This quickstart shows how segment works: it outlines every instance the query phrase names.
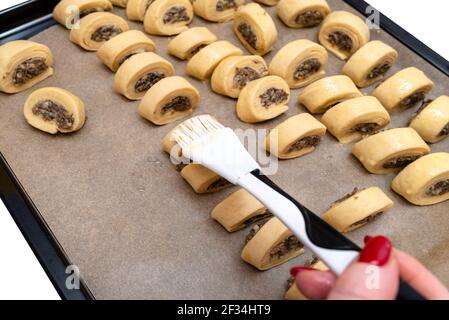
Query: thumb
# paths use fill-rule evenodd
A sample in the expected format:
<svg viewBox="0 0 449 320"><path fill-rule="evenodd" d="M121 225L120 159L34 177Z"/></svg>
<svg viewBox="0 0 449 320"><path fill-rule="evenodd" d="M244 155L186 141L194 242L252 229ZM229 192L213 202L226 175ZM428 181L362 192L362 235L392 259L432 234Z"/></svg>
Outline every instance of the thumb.
<svg viewBox="0 0 449 320"><path fill-rule="evenodd" d="M334 286L328 295L328 299L335 300L357 299L380 300L395 299L398 290L399 282L399 270L397 262L392 252L392 244L388 238L381 236L377 236L372 238L368 238L364 248L360 253L358 260L352 263L340 276L336 281Z"/></svg>

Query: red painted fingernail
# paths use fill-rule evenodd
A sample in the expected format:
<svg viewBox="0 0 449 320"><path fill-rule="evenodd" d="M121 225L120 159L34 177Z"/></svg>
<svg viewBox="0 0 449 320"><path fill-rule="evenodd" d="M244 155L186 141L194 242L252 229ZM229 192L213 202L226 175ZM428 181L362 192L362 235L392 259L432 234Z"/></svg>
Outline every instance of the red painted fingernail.
<svg viewBox="0 0 449 320"><path fill-rule="evenodd" d="M318 269L308 267L298 266L290 269L290 273L292 277L296 277L297 274L301 271L318 271Z"/></svg>
<svg viewBox="0 0 449 320"><path fill-rule="evenodd" d="M373 238L372 236L366 235L364 238L364 242L365 244Z"/></svg>
<svg viewBox="0 0 449 320"><path fill-rule="evenodd" d="M359 261L379 266L385 265L388 261L391 253L392 247L391 241L387 238L383 236L377 236L368 240L368 241L363 249L360 253L359 257Z"/></svg>

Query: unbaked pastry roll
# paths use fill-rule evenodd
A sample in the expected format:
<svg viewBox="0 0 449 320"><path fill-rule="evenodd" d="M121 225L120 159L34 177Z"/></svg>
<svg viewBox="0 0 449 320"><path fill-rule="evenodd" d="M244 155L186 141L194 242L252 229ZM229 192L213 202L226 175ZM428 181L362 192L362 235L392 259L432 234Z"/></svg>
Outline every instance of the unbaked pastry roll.
<svg viewBox="0 0 449 320"><path fill-rule="evenodd" d="M53 74L53 58L52 53L47 46L28 40L14 40L6 43L0 46L0 91L8 93L16 93L27 89L39 82L45 79Z"/></svg>
<svg viewBox="0 0 449 320"><path fill-rule="evenodd" d="M147 10L144 19L144 28L147 33L158 35L173 35L178 34L188 29L188 26L191 22L193 18L193 10L191 2L188 0L155 0Z"/></svg>
<svg viewBox="0 0 449 320"><path fill-rule="evenodd" d="M126 14L128 19L132 21L144 21L145 14L149 7L154 1L155 0L128 0L128 2L126 8Z"/></svg>
<svg viewBox="0 0 449 320"><path fill-rule="evenodd" d="M226 58L230 56L239 56L243 55L242 50L235 46L231 43L223 40L214 42L208 45L202 49L191 58L188 62L186 68L186 72L191 76L203 81L209 78L214 70L221 61Z"/></svg>
<svg viewBox="0 0 449 320"><path fill-rule="evenodd" d="M277 29L270 15L257 3L248 3L250 4L243 5L239 7L234 17L233 25L233 29L237 37L247 50L256 55L264 55L270 51L277 39Z"/></svg>
<svg viewBox="0 0 449 320"><path fill-rule="evenodd" d="M290 92L288 84L281 78L277 76L268 76L249 82L241 91L236 106L237 115L242 122L252 123L260 122L274 118L287 111L288 109L288 103L290 96Z"/></svg>
<svg viewBox="0 0 449 320"><path fill-rule="evenodd" d="M369 41L370 37L369 28L361 18L349 12L343 11L334 11L327 16L324 21L319 32L319 42L330 51L338 58L344 60L348 58Z"/></svg>
<svg viewBox="0 0 449 320"><path fill-rule="evenodd" d="M163 78L174 75L174 69L171 63L153 52L145 52L143 53L135 54L129 58L120 66L115 75L113 87L115 91L123 95L130 100L135 100L142 99L146 91Z"/></svg>
<svg viewBox="0 0 449 320"><path fill-rule="evenodd" d="M332 135L338 139L340 143L346 144L359 140L364 136L374 134L389 124L391 120L389 114L376 98L371 96L365 96L347 100L342 102L325 112L321 120Z"/></svg>
<svg viewBox="0 0 449 320"><path fill-rule="evenodd" d="M367 43L355 53L351 57L344 66L342 70L342 73L350 77L358 87L366 87L377 81L382 79L384 75L396 62L398 55L397 51L390 46L381 41L376 40Z"/></svg>
<svg viewBox="0 0 449 320"><path fill-rule="evenodd" d="M47 133L54 134L58 132L66 133L76 131L83 127L85 120L85 113L84 104L79 98L68 91L57 87L45 87L32 92L28 97L24 106L24 115L28 123L32 126Z"/></svg>
<svg viewBox="0 0 449 320"><path fill-rule="evenodd" d="M240 5L244 4L245 0L193 0L193 7L195 15L199 16L207 20L215 22L223 22L231 20L234 16L237 9Z"/></svg>
<svg viewBox="0 0 449 320"><path fill-rule="evenodd" d="M213 91L219 94L234 98L238 97L243 87L245 87L248 82L264 77L268 74L267 65L262 57L255 55L249 56L233 56L223 59L213 72L211 79L211 87Z"/></svg>
<svg viewBox="0 0 449 320"><path fill-rule="evenodd" d="M97 51L97 56L111 71L116 72L121 64L127 59L134 55L139 53L155 51L156 47L153 41L146 36L143 32L136 30L130 30L124 32L105 42Z"/></svg>
<svg viewBox="0 0 449 320"><path fill-rule="evenodd" d="M106 0L62 0L54 7L53 14L53 18L62 25L69 29L76 23L75 18L82 18L92 13L97 12L112 11L112 5L110 1Z"/></svg>
<svg viewBox="0 0 449 320"><path fill-rule="evenodd" d="M185 179L195 192L201 194L206 193L210 193L219 191L232 185L232 184L225 179L214 172L203 166L199 164L189 164L183 168L180 173L183 178Z"/></svg>
<svg viewBox="0 0 449 320"><path fill-rule="evenodd" d="M378 187L371 187L360 191L356 187L351 193L346 195L332 204L330 208L322 215L323 219L337 230L344 233L357 229L373 221L394 205L393 201Z"/></svg>
<svg viewBox="0 0 449 320"><path fill-rule="evenodd" d="M392 189L413 204L422 206L435 204L445 201L449 199L449 153L440 152L427 155L419 159L408 166L397 175L392 182Z"/></svg>
<svg viewBox="0 0 449 320"><path fill-rule="evenodd" d="M229 232L234 232L242 229L254 223L258 222L267 218L272 217L272 213L269 212L267 208L248 192L244 189L239 189L239 190L231 194L214 208L211 213L211 217L217 221Z"/></svg>
<svg viewBox="0 0 449 320"><path fill-rule="evenodd" d="M423 104L423 105L412 120L409 126L417 131L424 140L429 143L435 143L445 138L449 135L449 97L444 95L432 101L431 100Z"/></svg>
<svg viewBox="0 0 449 320"><path fill-rule="evenodd" d="M200 100L200 95L197 89L182 77L177 76L173 76L162 79L151 87L147 92L141 102L138 109L139 115L157 125L163 125L177 120L191 114L198 105Z"/></svg>
<svg viewBox="0 0 449 320"><path fill-rule="evenodd" d="M170 54L180 59L184 60L189 59L195 54L203 48L208 45L216 41L217 41L217 37L210 31L205 27L194 27L182 32L171 40L168 44L167 49Z"/></svg>
<svg viewBox="0 0 449 320"><path fill-rule="evenodd" d="M115 6L119 7L126 8L128 0L110 0L111 3Z"/></svg>
<svg viewBox="0 0 449 320"><path fill-rule="evenodd" d="M283 78L289 84L290 88L297 88L305 86L325 76L326 73L324 68L328 61L328 54L325 48L318 44L306 39L301 39L290 42L280 49L273 58L269 66L269 74L273 75L277 75Z"/></svg>
<svg viewBox="0 0 449 320"><path fill-rule="evenodd" d="M288 288L284 296L285 300L308 300L301 291L300 292L298 288L296 285L295 278L291 276L287 282L287 288ZM315 257L304 265L306 267L312 268L321 271L329 271L329 269L322 261Z"/></svg>
<svg viewBox="0 0 449 320"><path fill-rule="evenodd" d="M312 27L320 24L330 12L329 6L325 0L280 0L277 5L276 10L278 17L288 26L292 28L301 28Z"/></svg>
<svg viewBox="0 0 449 320"><path fill-rule="evenodd" d="M279 265L293 258L298 256L304 252L303 246L287 227L277 218L273 216L273 218L258 222L253 226L246 239L246 243L241 254L241 258L246 262L261 270L266 270Z"/></svg>
<svg viewBox="0 0 449 320"><path fill-rule="evenodd" d="M290 159L298 157L308 153L312 152L321 141L326 132L326 127L311 115L307 113L303 113L289 118L270 131L265 140L265 150L270 153L281 159Z"/></svg>
<svg viewBox="0 0 449 320"><path fill-rule="evenodd" d="M379 85L373 92L372 95L378 98L379 100L387 110L392 111L400 109L410 108L419 102L424 100L426 95L433 87L433 82L420 70L414 67L409 67L398 72Z"/></svg>
<svg viewBox="0 0 449 320"><path fill-rule="evenodd" d="M305 87L303 91L299 94L298 99L299 103L303 105L312 113L322 113L331 107L345 100L363 96L349 77L342 75L337 75L324 78L316 81Z"/></svg>
<svg viewBox="0 0 449 320"><path fill-rule="evenodd" d="M80 27L71 29L70 34L70 40L76 44L89 51L95 51L99 49L104 42L129 29L128 24L124 19L117 15L106 12L97 12L80 19Z"/></svg>
<svg viewBox="0 0 449 320"><path fill-rule="evenodd" d="M354 144L352 148L352 153L363 165L369 172L376 174L385 174L393 172L400 168L402 168L416 160L422 156L431 152L429 147L414 129L410 128L396 128L384 131L368 137Z"/></svg>

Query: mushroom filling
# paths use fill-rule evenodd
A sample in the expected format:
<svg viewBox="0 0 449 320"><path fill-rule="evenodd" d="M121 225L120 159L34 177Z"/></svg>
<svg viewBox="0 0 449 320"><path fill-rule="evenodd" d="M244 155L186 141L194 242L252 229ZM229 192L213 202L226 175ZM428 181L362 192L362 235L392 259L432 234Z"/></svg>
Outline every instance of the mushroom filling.
<svg viewBox="0 0 449 320"><path fill-rule="evenodd" d="M251 229L245 239L245 243L248 243L257 233L270 219L271 218L267 218L259 221L253 225Z"/></svg>
<svg viewBox="0 0 449 320"><path fill-rule="evenodd" d="M58 128L67 130L72 128L75 120L72 113L70 113L61 105L51 100L45 100L37 102L32 108L33 115L37 115L41 116L43 120L47 121L51 121L55 120Z"/></svg>
<svg viewBox="0 0 449 320"><path fill-rule="evenodd" d="M317 10L310 10L305 12L301 13L296 17L295 22L300 25L304 27L310 27L315 26L319 24L323 21L323 16L321 12Z"/></svg>
<svg viewBox="0 0 449 320"><path fill-rule="evenodd" d="M175 7L171 7L168 11L167 10L163 17L163 23L166 24L173 24L178 22L189 21L190 18L185 7L181 6L173 6Z"/></svg>
<svg viewBox="0 0 449 320"><path fill-rule="evenodd" d="M411 107L419 102L424 100L425 98L425 92L424 92L420 91L422 92L417 92L411 95L404 99L400 102L400 106L403 107L407 108Z"/></svg>
<svg viewBox="0 0 449 320"><path fill-rule="evenodd" d="M31 79L39 75L49 68L46 63L46 59L42 57L34 57L28 59L17 65L12 75L12 81L14 85L22 85Z"/></svg>
<svg viewBox="0 0 449 320"><path fill-rule="evenodd" d="M225 179L226 178L221 177L220 178L211 183L207 188L207 191L211 191L219 189L227 186L230 185L230 182Z"/></svg>
<svg viewBox="0 0 449 320"><path fill-rule="evenodd" d="M100 8L97 8L93 7L95 8L90 8L83 10L79 12L79 18L82 18L88 15L89 14L96 12L104 11L104 10Z"/></svg>
<svg viewBox="0 0 449 320"><path fill-rule="evenodd" d="M122 33L123 30L115 25L111 24L107 25L104 25L98 28L93 32L90 39L96 42L101 42L106 41L119 34Z"/></svg>
<svg viewBox="0 0 449 320"><path fill-rule="evenodd" d="M262 94L259 96L261 103L263 107L267 108L274 104L279 104L284 102L287 101L288 97L288 93L286 92L282 89L271 87Z"/></svg>
<svg viewBox="0 0 449 320"><path fill-rule="evenodd" d="M352 128L351 129L352 132L358 132L364 134L369 134L373 133L379 129L380 125L377 123L372 123L369 122L365 123L360 123L355 126Z"/></svg>
<svg viewBox="0 0 449 320"><path fill-rule="evenodd" d="M234 0L218 0L216 3L216 11L220 12L229 9L234 8L237 6Z"/></svg>
<svg viewBox="0 0 449 320"><path fill-rule="evenodd" d="M244 228L254 223L261 221L265 219L270 218L273 216L272 213L267 210L265 210L265 211L261 213L250 218L243 222L241 228Z"/></svg>
<svg viewBox="0 0 449 320"><path fill-rule="evenodd" d="M175 112L180 112L185 111L191 108L192 106L191 102L189 98L185 96L177 96L168 103L164 105L161 109L161 114L165 114L169 112L172 114Z"/></svg>
<svg viewBox="0 0 449 320"><path fill-rule="evenodd" d="M350 193L348 193L342 197L334 201L331 205L331 207L332 207L350 198L356 194L360 191L356 186Z"/></svg>
<svg viewBox="0 0 449 320"><path fill-rule="evenodd" d="M376 220L385 212L378 212L378 213L371 215L350 225L349 228L350 228L367 224L372 222Z"/></svg>
<svg viewBox="0 0 449 320"><path fill-rule="evenodd" d="M304 248L303 247L302 243L298 240L296 236L292 235L291 235L272 248L269 253L271 259L280 259L284 256L291 252L296 251L302 248Z"/></svg>
<svg viewBox="0 0 449 320"><path fill-rule="evenodd" d="M433 99L428 99L423 101L420 107L414 112L409 123L410 124L413 120L414 119L431 103L433 102Z"/></svg>
<svg viewBox="0 0 449 320"><path fill-rule="evenodd" d="M313 58L305 61L298 66L294 72L293 77L294 80L300 80L304 79L308 77L312 74L315 73L320 70L321 66L321 64L319 60L315 58Z"/></svg>
<svg viewBox="0 0 449 320"><path fill-rule="evenodd" d="M436 183L430 187L428 189L426 193L427 196L440 196L445 194L449 192L449 179L447 179Z"/></svg>
<svg viewBox="0 0 449 320"><path fill-rule="evenodd" d="M259 72L254 69L250 67L246 67L240 68L237 67L233 79L233 87L241 89L249 82L260 78L266 75L268 71L264 68L262 68Z"/></svg>
<svg viewBox="0 0 449 320"><path fill-rule="evenodd" d="M380 64L372 69L370 73L368 74L367 79L374 79L384 74L391 68L391 64L387 62Z"/></svg>
<svg viewBox="0 0 449 320"><path fill-rule="evenodd" d="M244 22L243 22L238 25L237 29L244 39L252 48L257 49L257 37L250 25Z"/></svg>
<svg viewBox="0 0 449 320"><path fill-rule="evenodd" d="M143 92L148 90L149 89L156 83L162 79L166 77L164 73L155 71L156 72L150 72L146 74L142 77L135 83L134 88L136 92Z"/></svg>
<svg viewBox="0 0 449 320"><path fill-rule="evenodd" d="M449 135L449 123L447 123L444 128L440 131L439 136L444 136Z"/></svg>
<svg viewBox="0 0 449 320"><path fill-rule="evenodd" d="M190 56L192 56L199 52L202 49L208 45L206 44L201 44L190 51Z"/></svg>
<svg viewBox="0 0 449 320"><path fill-rule="evenodd" d="M387 169L398 168L404 167L420 158L423 155L411 155L409 156L403 156L392 159L388 161L383 164L383 168Z"/></svg>
<svg viewBox="0 0 449 320"><path fill-rule="evenodd" d="M132 56L136 54L147 52L148 52L148 50L144 48L141 48L134 50L130 52L120 60L118 64L120 65L122 64L128 59Z"/></svg>
<svg viewBox="0 0 449 320"><path fill-rule="evenodd" d="M287 152L289 153L295 151L300 150L307 147L314 147L318 145L321 141L321 136L317 135L312 135L303 138L295 142L288 148Z"/></svg>
<svg viewBox="0 0 449 320"><path fill-rule="evenodd" d="M295 282L295 278L293 277L291 277L287 279L286 284L286 290L288 290L293 286Z"/></svg>
<svg viewBox="0 0 449 320"><path fill-rule="evenodd" d="M328 36L328 41L332 44L336 46L341 50L347 51L351 51L353 47L353 42L351 38L346 34L340 31L336 31L331 33Z"/></svg>

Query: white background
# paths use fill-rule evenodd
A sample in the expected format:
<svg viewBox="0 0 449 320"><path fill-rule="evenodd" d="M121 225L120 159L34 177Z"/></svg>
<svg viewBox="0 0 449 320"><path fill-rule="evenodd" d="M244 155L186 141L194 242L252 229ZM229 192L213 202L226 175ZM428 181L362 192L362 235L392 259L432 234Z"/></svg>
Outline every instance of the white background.
<svg viewBox="0 0 449 320"><path fill-rule="evenodd" d="M2 202L0 202L0 299L58 299L58 296L20 232ZM449 10L449 1L443 0L366 0L372 5L440 54L449 60L449 42L445 31L449 29L449 19L445 16ZM0 4L0 10L23 1L17 0L2 0Z"/></svg>

